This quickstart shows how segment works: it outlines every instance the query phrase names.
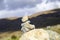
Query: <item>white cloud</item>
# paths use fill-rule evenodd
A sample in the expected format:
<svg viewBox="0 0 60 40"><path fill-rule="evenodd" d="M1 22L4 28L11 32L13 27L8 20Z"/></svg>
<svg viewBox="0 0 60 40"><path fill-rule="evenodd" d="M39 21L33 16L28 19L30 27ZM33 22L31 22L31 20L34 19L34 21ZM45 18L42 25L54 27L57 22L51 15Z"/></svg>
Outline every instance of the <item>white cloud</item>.
<svg viewBox="0 0 60 40"><path fill-rule="evenodd" d="M13 10L7 10L3 9L5 10L0 10L0 18L13 17L15 16L20 17L25 15L26 12L28 16L29 15L30 15L36 12L42 11L49 10L57 8L60 8L60 1L52 2L45 3L47 2L45 1L39 4L36 4L36 6L31 8L25 8L27 7L21 8L20 8Z"/></svg>

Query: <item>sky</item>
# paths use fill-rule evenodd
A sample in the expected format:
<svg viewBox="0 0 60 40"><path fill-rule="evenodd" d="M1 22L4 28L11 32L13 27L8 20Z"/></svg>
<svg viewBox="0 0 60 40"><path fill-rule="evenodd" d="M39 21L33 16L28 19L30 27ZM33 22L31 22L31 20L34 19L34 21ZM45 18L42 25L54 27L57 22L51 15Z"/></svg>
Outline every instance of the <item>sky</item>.
<svg viewBox="0 0 60 40"><path fill-rule="evenodd" d="M13 17L21 17L27 15L31 15L37 12L46 11L47 10L51 10L56 8L60 8L60 0L0 0L0 18L4 18Z"/></svg>

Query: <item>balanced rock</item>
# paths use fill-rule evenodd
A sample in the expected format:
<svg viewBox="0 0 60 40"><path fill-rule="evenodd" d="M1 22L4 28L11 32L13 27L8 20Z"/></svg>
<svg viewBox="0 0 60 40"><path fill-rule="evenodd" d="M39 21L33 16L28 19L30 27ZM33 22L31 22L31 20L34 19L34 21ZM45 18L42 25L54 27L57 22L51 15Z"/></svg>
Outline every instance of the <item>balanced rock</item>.
<svg viewBox="0 0 60 40"><path fill-rule="evenodd" d="M22 19L22 22L24 22L28 20L28 16L24 16Z"/></svg>
<svg viewBox="0 0 60 40"><path fill-rule="evenodd" d="M22 27L21 30L23 33L27 32L33 29L35 29L35 25L30 24L30 21L26 21L26 22L21 24Z"/></svg>
<svg viewBox="0 0 60 40"><path fill-rule="evenodd" d="M28 16L24 16L22 19L23 24L22 22L21 27L22 25L21 31L24 33L29 31L35 29L35 25L29 23L31 22L28 20Z"/></svg>
<svg viewBox="0 0 60 40"><path fill-rule="evenodd" d="M36 29L32 30L23 34L19 40L49 40L49 35L47 31L43 29Z"/></svg>

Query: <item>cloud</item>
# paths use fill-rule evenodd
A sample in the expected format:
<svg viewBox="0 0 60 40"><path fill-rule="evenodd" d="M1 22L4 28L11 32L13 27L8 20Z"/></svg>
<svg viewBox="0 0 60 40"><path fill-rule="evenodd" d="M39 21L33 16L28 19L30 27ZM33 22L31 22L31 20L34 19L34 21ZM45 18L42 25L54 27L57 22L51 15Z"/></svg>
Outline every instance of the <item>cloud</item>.
<svg viewBox="0 0 60 40"><path fill-rule="evenodd" d="M41 3L41 0L7 0L6 3L8 6L9 10L14 10L18 8L26 8L24 7L30 8L35 6L36 4Z"/></svg>
<svg viewBox="0 0 60 40"><path fill-rule="evenodd" d="M46 3L53 2L60 1L60 0L7 0L7 4L10 10L12 10L10 9L14 10L18 8L30 8L34 7L38 4L40 4L44 2Z"/></svg>
<svg viewBox="0 0 60 40"><path fill-rule="evenodd" d="M14 10L18 8L26 8L24 7L30 8L35 6L36 4L41 3L41 0L0 0L0 10L6 9L6 5L8 5L8 9L10 10Z"/></svg>
<svg viewBox="0 0 60 40"><path fill-rule="evenodd" d="M0 13L0 18L12 17L20 17L25 15L26 12L28 16L29 15L30 15L37 9L33 8L29 8L31 9L27 8L21 9L19 8L15 10L1 10ZM35 10L34 11L34 9L35 9Z"/></svg>
<svg viewBox="0 0 60 40"><path fill-rule="evenodd" d="M5 9L0 10L0 18L15 17L19 17L24 16L27 12L27 15L31 15L35 13L36 12L42 11L49 10L57 8L60 8L60 0L56 1L55 0L51 2L51 0L49 1L45 0L44 2L44 0L40 2L40 0L32 0L34 1L30 0L29 1L27 0L14 0L10 1L12 0L7 0L7 2L8 3L4 4L6 7L6 4L8 4L8 7L7 7L8 9L5 8ZM3 2L2 0L1 3ZM2 8L1 6L0 8ZM3 6L3 8L4 8L4 7Z"/></svg>
<svg viewBox="0 0 60 40"><path fill-rule="evenodd" d="M4 5L3 1L5 0L0 0L0 10L3 10L5 8Z"/></svg>
<svg viewBox="0 0 60 40"><path fill-rule="evenodd" d="M30 8L34 7L38 4L40 4L44 2L47 3L51 2L60 1L60 0L0 0L0 10L6 9L10 10L14 10L18 8ZM6 8L6 6L7 6L7 7Z"/></svg>

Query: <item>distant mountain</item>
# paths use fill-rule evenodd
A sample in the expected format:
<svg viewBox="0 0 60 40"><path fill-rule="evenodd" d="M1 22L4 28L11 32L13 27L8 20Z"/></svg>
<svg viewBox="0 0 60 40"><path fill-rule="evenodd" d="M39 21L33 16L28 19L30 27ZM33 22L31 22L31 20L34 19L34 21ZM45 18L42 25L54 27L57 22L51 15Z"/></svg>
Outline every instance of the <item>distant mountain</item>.
<svg viewBox="0 0 60 40"><path fill-rule="evenodd" d="M47 26L60 24L60 9L56 9L52 10L49 10L41 12L36 13L30 16L29 17L30 22L31 20L31 24L33 24L37 27L35 28L46 27ZM3 32L6 31L4 32L9 31L16 31L21 29L21 25L22 21L20 20L23 18L19 17L21 18L10 18L0 19L0 32ZM11 19L11 20L10 21L10 19Z"/></svg>

